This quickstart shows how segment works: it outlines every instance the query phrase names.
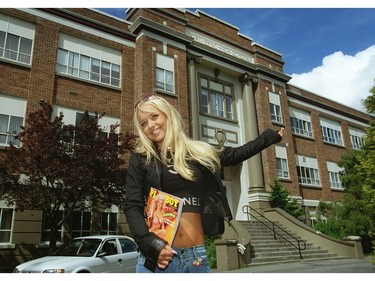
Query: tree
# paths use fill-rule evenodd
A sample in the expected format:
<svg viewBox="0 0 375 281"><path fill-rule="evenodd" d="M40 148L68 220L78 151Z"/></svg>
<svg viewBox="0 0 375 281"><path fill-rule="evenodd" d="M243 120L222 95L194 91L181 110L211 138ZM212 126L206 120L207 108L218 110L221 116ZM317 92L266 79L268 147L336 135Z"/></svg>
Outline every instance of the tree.
<svg viewBox="0 0 375 281"><path fill-rule="evenodd" d="M93 204L99 207L107 208L113 205L121 206L124 200L124 190L126 170L125 165L126 153L132 149L136 137L129 133L123 134L115 133L120 124L114 124L110 129L109 134L105 133L97 121L104 116L90 116L87 111L83 115L81 122L75 126L64 124L62 113L52 119L53 110L51 105L45 103L37 110L29 114L26 123L18 137L22 144L19 148L11 143L5 150L0 160L0 197L10 205L14 205L17 210L36 209L43 210L46 219L50 224L51 233L50 238L50 252L54 250L59 227L76 211L86 210ZM64 210L62 218L60 210Z"/></svg>
<svg viewBox="0 0 375 281"><path fill-rule="evenodd" d="M296 199L291 198L290 194L281 184L279 180L274 180L273 184L268 185L272 188L272 190L269 196L270 204L272 208L277 207L282 209L291 215L298 219L299 219L303 212L298 203Z"/></svg>

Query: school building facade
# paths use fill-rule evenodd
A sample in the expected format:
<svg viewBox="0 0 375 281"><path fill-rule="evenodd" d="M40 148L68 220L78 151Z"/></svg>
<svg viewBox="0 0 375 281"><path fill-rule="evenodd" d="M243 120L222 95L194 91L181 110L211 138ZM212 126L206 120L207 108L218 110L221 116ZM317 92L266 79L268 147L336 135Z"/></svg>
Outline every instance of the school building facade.
<svg viewBox="0 0 375 281"><path fill-rule="evenodd" d="M222 173L234 219L245 220L247 216L242 213L242 206L249 204L259 210L269 207L270 184L277 178L305 209L305 216L300 219L310 226L316 219L316 208L321 200L329 202L341 200L343 192L339 177L340 168L336 165L345 149L360 149L370 118L367 114L289 84L290 77L283 72L284 61L281 54L260 45L241 33L237 27L200 11L194 13L185 9L143 8L129 9L122 20L93 9L26 8L12 9L0 8L0 149L4 149L30 113L38 107L41 99L52 104L56 115L62 111L65 123L75 124L77 116L85 112L107 112L101 121L103 126L120 123L122 131L133 131L132 116L135 102L144 94L155 93L168 99L180 112L187 126L186 131L192 137L215 145L238 146L255 137L265 129L286 127L282 142L269 148L238 166L224 169ZM5 271L46 248L48 234L43 214L40 210L15 211L15 206L8 206L0 197L0 264L8 264L0 269ZM70 236L97 234L129 234L122 209L115 206L108 210L77 212L74 216ZM61 228L61 240L64 241L64 227Z"/></svg>

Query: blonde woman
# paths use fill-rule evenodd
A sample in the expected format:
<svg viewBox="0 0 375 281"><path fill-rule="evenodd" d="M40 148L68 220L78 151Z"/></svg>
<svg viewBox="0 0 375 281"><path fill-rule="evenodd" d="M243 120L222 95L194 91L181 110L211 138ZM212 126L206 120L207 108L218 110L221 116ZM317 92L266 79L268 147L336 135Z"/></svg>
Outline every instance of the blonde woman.
<svg viewBox="0 0 375 281"><path fill-rule="evenodd" d="M246 160L271 145L278 142L282 139L284 127L278 132L271 129L266 130L257 138L237 148L226 147L222 149L218 149L204 142L191 139L185 134L183 121L177 110L163 98L155 95L149 95L142 98L135 106L134 121L139 138L139 142L135 152L131 155L126 182L126 198L124 206L124 210L131 233L139 247L140 253L137 264L137 272L169 272L189 272L200 273L211 272L205 249L205 235L214 236L222 234L224 230L224 219L231 221L232 217L219 173L222 166L234 166ZM149 230L144 219L144 210L150 187L155 187L184 199L183 211L177 232L172 246Z"/></svg>

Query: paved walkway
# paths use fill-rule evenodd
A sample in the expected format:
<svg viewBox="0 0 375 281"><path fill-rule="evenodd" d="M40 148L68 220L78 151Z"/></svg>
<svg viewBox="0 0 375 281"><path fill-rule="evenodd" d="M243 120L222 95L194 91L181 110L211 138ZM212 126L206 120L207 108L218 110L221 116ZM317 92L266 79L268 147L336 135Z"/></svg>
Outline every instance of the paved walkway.
<svg viewBox="0 0 375 281"><path fill-rule="evenodd" d="M243 268L233 270L225 271L227 273L375 273L375 265L371 263L369 258L367 257L364 259L333 259L321 260L323 259L315 260L303 260L296 262L289 262L273 264L255 265ZM220 273L223 271L213 270L214 273ZM374 279L375 281L375 274Z"/></svg>

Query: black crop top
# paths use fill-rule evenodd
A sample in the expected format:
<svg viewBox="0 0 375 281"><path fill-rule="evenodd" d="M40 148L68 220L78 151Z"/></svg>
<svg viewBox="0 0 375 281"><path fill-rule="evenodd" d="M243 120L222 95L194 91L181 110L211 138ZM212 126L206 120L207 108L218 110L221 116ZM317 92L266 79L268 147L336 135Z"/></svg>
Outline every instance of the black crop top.
<svg viewBox="0 0 375 281"><path fill-rule="evenodd" d="M209 178L204 176L203 170L204 168L196 164L191 164L192 170L193 168L195 181L190 181L184 178L177 173L174 169L173 165L163 166L162 190L173 195L183 198L184 204L182 212L189 212L202 213L204 204L205 196L205 190L209 183L210 184Z"/></svg>

